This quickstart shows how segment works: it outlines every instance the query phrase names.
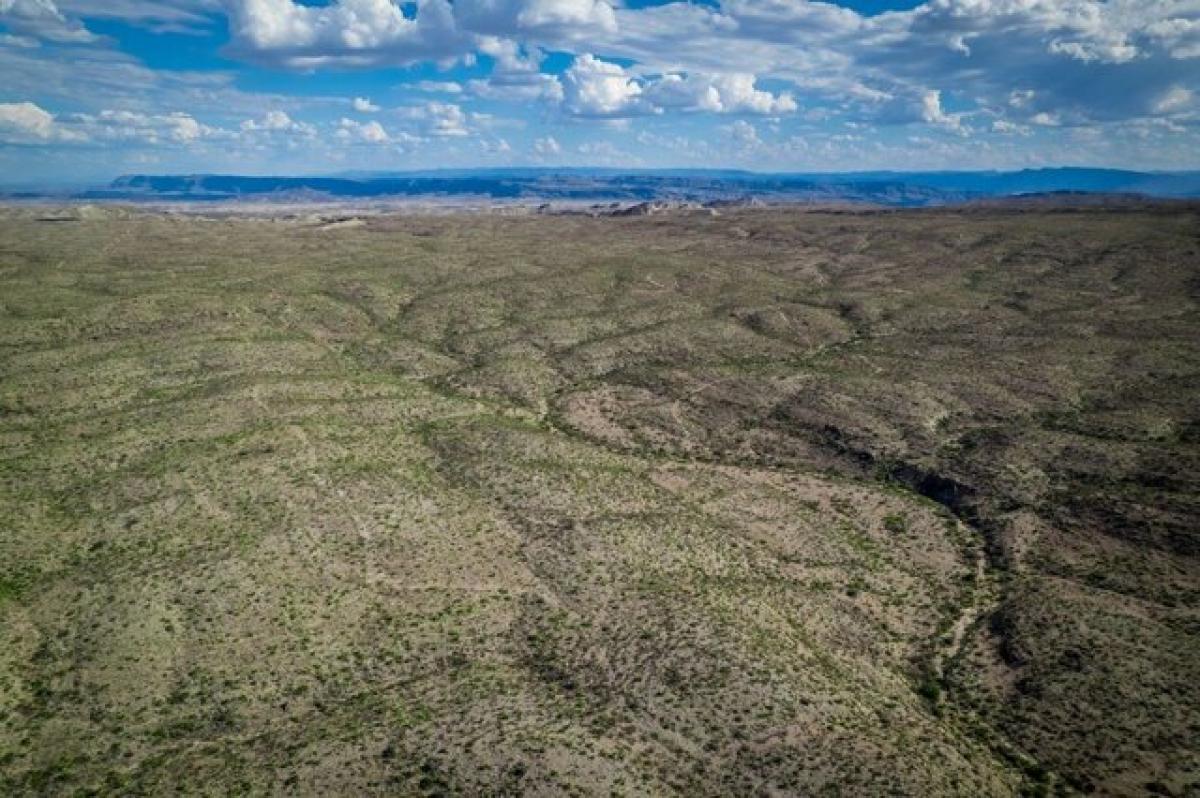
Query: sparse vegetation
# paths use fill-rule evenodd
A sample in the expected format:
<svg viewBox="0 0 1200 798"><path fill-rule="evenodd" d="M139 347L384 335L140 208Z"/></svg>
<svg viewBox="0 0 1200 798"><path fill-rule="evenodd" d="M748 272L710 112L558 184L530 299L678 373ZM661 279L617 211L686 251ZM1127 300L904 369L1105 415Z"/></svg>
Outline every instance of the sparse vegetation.
<svg viewBox="0 0 1200 798"><path fill-rule="evenodd" d="M0 794L217 794L1004 795L1074 792L1186 794L1200 788L1199 572L1200 240L1192 207L1119 209L987 209L881 213L753 210L631 218L388 215L332 228L310 218L217 218L105 209L47 225L33 208L0 210Z"/></svg>

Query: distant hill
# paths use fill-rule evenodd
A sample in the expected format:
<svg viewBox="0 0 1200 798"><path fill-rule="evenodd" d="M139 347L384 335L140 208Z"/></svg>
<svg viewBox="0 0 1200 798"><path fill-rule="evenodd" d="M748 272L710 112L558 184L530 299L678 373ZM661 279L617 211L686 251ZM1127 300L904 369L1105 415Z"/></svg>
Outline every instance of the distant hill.
<svg viewBox="0 0 1200 798"><path fill-rule="evenodd" d="M1184 198L1200 196L1200 172L1155 173L1108 169L1051 168L1016 171L805 173L761 173L733 170L627 170L588 168L514 168L393 172L350 172L327 176L126 175L106 186L74 194L76 199L162 200L262 200L412 197L472 197L502 200L557 201L615 201L680 200L703 202L745 198L801 202L864 202L894 206L923 206L1035 194L1074 192Z"/></svg>

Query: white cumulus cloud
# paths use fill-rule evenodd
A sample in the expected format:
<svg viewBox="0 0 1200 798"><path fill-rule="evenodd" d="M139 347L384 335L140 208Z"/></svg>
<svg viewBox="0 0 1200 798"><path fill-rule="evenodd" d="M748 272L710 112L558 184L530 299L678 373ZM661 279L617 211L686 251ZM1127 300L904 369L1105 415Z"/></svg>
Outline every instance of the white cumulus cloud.
<svg viewBox="0 0 1200 798"><path fill-rule="evenodd" d="M228 136L227 131L200 122L188 113L180 111L154 115L124 110L104 110L97 116L80 115L79 120L86 128L93 131L96 137L115 139L133 139L152 144L170 143L189 144L204 139Z"/></svg>
<svg viewBox="0 0 1200 798"><path fill-rule="evenodd" d="M385 128L378 121L371 121L363 123L347 118L341 118L335 136L339 139L345 141L356 141L371 144L387 144L391 139Z"/></svg>
<svg viewBox="0 0 1200 798"><path fill-rule="evenodd" d="M11 132L34 138L49 139L54 135L55 127L55 121L53 115L31 102L0 104L0 131Z"/></svg>
<svg viewBox="0 0 1200 798"><path fill-rule="evenodd" d="M620 117L649 112L653 108L641 100L642 86L618 64L603 61L590 54L584 54L576 57L563 76L564 106L569 112L580 116L601 117Z"/></svg>
<svg viewBox="0 0 1200 798"><path fill-rule="evenodd" d="M557 140L552 136L547 136L536 139L533 144L533 149L534 153L540 156L554 156L560 154L562 150L561 146Z"/></svg>
<svg viewBox="0 0 1200 798"><path fill-rule="evenodd" d="M456 18L465 29L482 34L505 35L523 35L558 41L567 40L584 40L600 34L616 32L618 26L613 6L605 0L457 0L455 7Z"/></svg>
<svg viewBox="0 0 1200 798"><path fill-rule="evenodd" d="M310 137L315 136L317 130L310 124L294 120L284 111L275 109L267 111L261 118L244 120L240 126L242 131L248 133L284 133L297 134Z"/></svg>
<svg viewBox="0 0 1200 798"><path fill-rule="evenodd" d="M668 74L647 83L645 91L646 99L659 107L720 113L745 113L773 115L795 112L798 107L792 95L786 92L778 95L757 88L754 74L732 73L719 75L694 74L690 75Z"/></svg>
<svg viewBox="0 0 1200 798"><path fill-rule="evenodd" d="M959 133L965 133L967 129L962 125L962 114L951 114L943 110L941 102L941 92L936 90L924 91L921 97L921 115L924 122Z"/></svg>
<svg viewBox="0 0 1200 798"><path fill-rule="evenodd" d="M470 51L469 38L458 29L449 0L422 0L417 5L416 17L409 19L400 5L390 0L337 0L325 6L302 5L292 0L231 0L229 7L233 52L254 61L296 69L310 69L325 66L364 67L456 58Z"/></svg>

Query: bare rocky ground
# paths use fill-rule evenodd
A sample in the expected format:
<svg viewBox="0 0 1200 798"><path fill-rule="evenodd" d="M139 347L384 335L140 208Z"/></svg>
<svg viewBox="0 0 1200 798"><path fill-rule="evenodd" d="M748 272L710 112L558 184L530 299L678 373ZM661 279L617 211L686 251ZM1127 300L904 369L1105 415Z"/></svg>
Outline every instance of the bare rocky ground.
<svg viewBox="0 0 1200 798"><path fill-rule="evenodd" d="M274 219L27 207L0 210L0 794L848 795L1195 794L1200 790L1200 212L1178 204L1136 207L1009 207L893 212L739 209L620 218L419 214Z"/></svg>

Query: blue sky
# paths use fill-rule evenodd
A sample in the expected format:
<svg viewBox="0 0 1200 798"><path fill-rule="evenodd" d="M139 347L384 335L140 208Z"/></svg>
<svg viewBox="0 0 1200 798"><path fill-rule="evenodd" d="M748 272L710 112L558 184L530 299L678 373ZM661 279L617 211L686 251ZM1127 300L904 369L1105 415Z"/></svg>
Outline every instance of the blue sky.
<svg viewBox="0 0 1200 798"><path fill-rule="evenodd" d="M94 181L129 172L329 173L341 171L513 165L739 168L808 171L1014 168L1070 164L1156 169L1200 169L1200 0L693 0L416 0L0 0L0 182Z"/></svg>

